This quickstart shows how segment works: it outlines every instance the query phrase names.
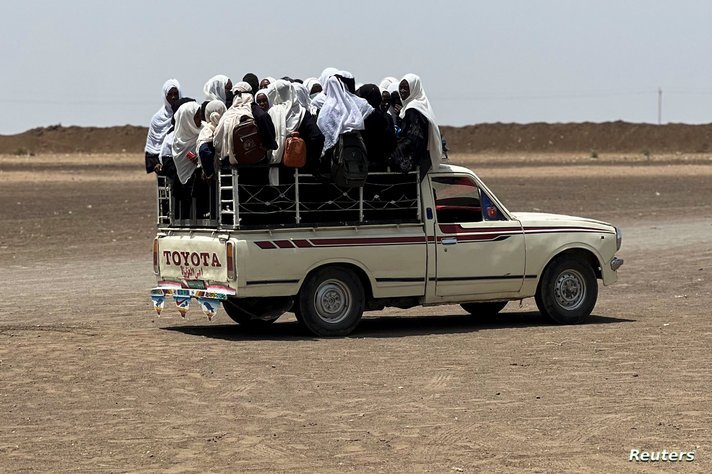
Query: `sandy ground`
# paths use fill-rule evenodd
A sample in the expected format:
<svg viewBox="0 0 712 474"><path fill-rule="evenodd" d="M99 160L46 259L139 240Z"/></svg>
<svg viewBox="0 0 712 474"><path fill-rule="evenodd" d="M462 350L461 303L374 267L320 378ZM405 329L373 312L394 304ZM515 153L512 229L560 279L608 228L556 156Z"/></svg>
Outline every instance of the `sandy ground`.
<svg viewBox="0 0 712 474"><path fill-rule="evenodd" d="M710 155L600 156L594 159L586 154L454 156L452 161L472 166L511 210L537 210L588 216L622 225L625 235L620 256L626 259L617 285L603 288L589 324L558 327L539 315L533 302L510 303L497 323L478 322L456 306L369 313L352 337L322 340L305 335L290 313L262 334L247 334L222 313L210 324L195 307L186 322L172 309L155 319L147 294L154 281L149 250L154 229L153 178L142 173L142 155L0 157L0 262L5 288L0 304L0 471L163 471L434 472L533 472L712 471L712 297L712 160ZM627 461L631 448L653 451L696 451L693 463L635 464Z"/></svg>

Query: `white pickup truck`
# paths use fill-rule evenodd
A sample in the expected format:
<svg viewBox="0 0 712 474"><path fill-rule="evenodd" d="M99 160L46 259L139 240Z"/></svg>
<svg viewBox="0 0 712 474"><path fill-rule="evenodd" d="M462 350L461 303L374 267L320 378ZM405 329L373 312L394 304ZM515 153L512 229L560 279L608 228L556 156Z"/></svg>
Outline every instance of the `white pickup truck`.
<svg viewBox="0 0 712 474"><path fill-rule="evenodd" d="M215 210L210 220L174 220L169 185L159 182L158 233L153 244L153 266L158 282L150 295L159 314L167 298L172 298L183 316L194 298L211 319L221 304L230 318L247 327L265 326L290 310L311 333L320 336L344 336L353 331L365 311L392 306L403 308L457 303L474 316L493 316L510 301L534 297L541 312L559 323L581 323L591 314L598 297L597 278L607 285L614 283L623 260L614 255L621 245L621 230L598 220L542 213L509 212L471 169L444 164L419 181L417 172L410 175L387 173L371 177L365 187L345 191L295 173L295 182L281 188L238 186L238 171L221 173L217 185Z"/></svg>

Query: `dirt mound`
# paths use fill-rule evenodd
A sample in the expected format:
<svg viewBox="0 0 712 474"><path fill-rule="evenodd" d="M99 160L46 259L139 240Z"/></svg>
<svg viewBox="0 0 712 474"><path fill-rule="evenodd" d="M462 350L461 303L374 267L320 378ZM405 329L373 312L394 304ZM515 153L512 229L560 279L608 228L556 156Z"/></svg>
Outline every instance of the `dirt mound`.
<svg viewBox="0 0 712 474"><path fill-rule="evenodd" d="M639 124L618 121L602 123L583 123L481 124L462 127L440 127L451 151L456 153L493 152L584 152L681 153L699 153L712 151L712 124L704 125L669 124L665 125ZM109 128L52 126L44 128L36 128L20 134L0 137L0 153L17 154L40 153L113 153L124 152L139 153L143 151L147 131L145 127L127 125Z"/></svg>
<svg viewBox="0 0 712 474"><path fill-rule="evenodd" d="M55 126L32 129L17 135L0 136L0 153L14 154L63 153L97 153L142 152L146 142L147 128L129 125L103 128L53 125Z"/></svg>
<svg viewBox="0 0 712 474"><path fill-rule="evenodd" d="M453 152L468 153L485 151L500 152L599 152L669 153L673 152L696 153L709 152L712 148L712 125L697 125L675 124L658 125L630 123L620 121L601 123L582 123L482 124L463 127L440 127L449 147Z"/></svg>

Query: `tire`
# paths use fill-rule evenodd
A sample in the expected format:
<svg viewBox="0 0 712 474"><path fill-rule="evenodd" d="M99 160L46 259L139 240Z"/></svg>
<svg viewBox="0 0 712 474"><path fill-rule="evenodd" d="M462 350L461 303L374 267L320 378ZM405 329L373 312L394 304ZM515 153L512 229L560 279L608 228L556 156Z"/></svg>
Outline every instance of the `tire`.
<svg viewBox="0 0 712 474"><path fill-rule="evenodd" d="M468 303L461 304L460 306L471 315L483 320L494 320L502 309L507 305L508 301L502 301L500 302L490 302Z"/></svg>
<svg viewBox="0 0 712 474"><path fill-rule="evenodd" d="M282 316L286 311L285 306L291 304L291 300L288 302L281 299L265 298L247 298L243 300L235 299L229 299L223 302L223 307L228 316L242 327L249 330L256 330L263 329L269 326Z"/></svg>
<svg viewBox="0 0 712 474"><path fill-rule="evenodd" d="M365 297L363 285L357 276L351 271L345 268L332 266L319 269L310 275L304 283L298 297L295 312L300 322L305 326L308 331L317 336L345 336L351 333L358 324L363 314Z"/></svg>
<svg viewBox="0 0 712 474"><path fill-rule="evenodd" d="M545 269L539 284L535 298L537 306L542 314L561 324L579 324L586 320L590 315L597 301L598 289L596 277L593 269L588 262L569 256L561 256L554 259Z"/></svg>

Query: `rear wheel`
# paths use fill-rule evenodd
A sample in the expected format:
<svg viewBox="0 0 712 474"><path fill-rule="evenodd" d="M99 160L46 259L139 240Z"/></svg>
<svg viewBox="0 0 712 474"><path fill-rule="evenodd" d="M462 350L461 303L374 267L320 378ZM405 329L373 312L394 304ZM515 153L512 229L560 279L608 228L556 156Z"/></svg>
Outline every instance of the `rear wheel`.
<svg viewBox="0 0 712 474"><path fill-rule="evenodd" d="M341 267L324 267L311 274L304 283L295 306L295 313L300 322L313 334L319 336L344 336L350 334L358 324L364 311L364 291L362 283L352 271Z"/></svg>
<svg viewBox="0 0 712 474"><path fill-rule="evenodd" d="M597 301L598 287L596 278L593 268L586 262L570 256L560 256L551 262L544 271L535 298L538 307L541 313L562 324L575 324L580 323L590 316Z"/></svg>
<svg viewBox="0 0 712 474"><path fill-rule="evenodd" d="M223 302L223 306L228 316L242 327L251 330L255 330L266 328L278 319L288 309L291 304L291 299L283 298L247 298L243 299L230 299Z"/></svg>
<svg viewBox="0 0 712 474"><path fill-rule="evenodd" d="M483 320L491 320L495 319L499 312L507 305L508 301L504 301L500 302L490 302L468 303L461 304L460 306L471 315Z"/></svg>

